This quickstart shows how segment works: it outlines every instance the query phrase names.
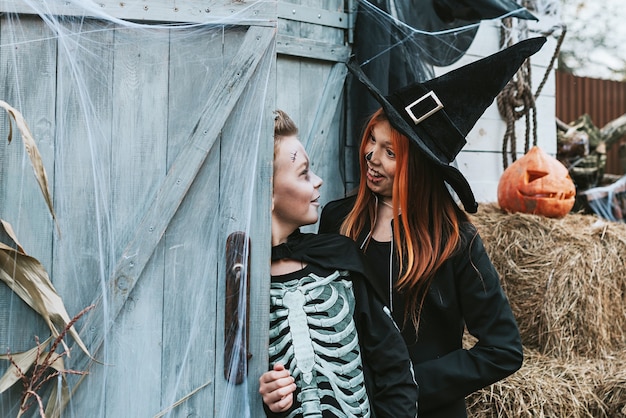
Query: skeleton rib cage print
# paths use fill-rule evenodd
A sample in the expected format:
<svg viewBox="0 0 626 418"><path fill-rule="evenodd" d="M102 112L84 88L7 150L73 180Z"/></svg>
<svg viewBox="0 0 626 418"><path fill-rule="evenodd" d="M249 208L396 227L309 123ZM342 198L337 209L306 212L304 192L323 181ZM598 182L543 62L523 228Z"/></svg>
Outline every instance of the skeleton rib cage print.
<svg viewBox="0 0 626 418"><path fill-rule="evenodd" d="M271 286L270 343L270 364L282 363L289 370L298 385L296 407L288 417L305 416L370 417L370 406L365 387L364 377L356 327L353 318L354 297L351 282L346 279L347 273L336 271L324 278L312 273L300 278L292 278L302 270L291 274L287 281L280 283L273 282Z"/></svg>

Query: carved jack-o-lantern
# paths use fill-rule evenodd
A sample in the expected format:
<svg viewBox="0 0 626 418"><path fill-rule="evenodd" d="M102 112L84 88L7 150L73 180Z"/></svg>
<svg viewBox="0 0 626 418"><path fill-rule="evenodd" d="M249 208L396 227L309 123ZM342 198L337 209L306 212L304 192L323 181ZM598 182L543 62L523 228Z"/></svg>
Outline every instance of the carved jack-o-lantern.
<svg viewBox="0 0 626 418"><path fill-rule="evenodd" d="M510 212L519 212L542 215L548 217L556 218L565 216L573 207L576 193L575 186L566 167L555 158L551 157L535 145L528 153L514 162L503 172L498 185L498 204L504 210Z"/></svg>

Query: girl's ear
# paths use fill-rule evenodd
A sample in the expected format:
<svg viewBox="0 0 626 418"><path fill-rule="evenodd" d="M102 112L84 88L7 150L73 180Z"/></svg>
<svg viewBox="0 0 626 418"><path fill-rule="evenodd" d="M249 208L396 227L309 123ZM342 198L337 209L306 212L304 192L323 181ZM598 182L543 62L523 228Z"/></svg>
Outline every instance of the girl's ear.
<svg viewBox="0 0 626 418"><path fill-rule="evenodd" d="M272 192L271 207L271 212L273 212L274 208L274 197Z"/></svg>

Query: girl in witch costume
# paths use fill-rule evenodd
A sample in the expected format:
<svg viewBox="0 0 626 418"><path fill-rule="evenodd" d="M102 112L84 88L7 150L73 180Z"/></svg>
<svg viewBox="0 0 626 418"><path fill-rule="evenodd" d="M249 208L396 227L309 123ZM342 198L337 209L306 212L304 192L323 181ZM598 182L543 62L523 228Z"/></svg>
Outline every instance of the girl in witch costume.
<svg viewBox="0 0 626 418"><path fill-rule="evenodd" d="M322 180L311 171L307 154L297 136L297 127L283 111L276 111L272 208L272 239L270 337L269 356L271 369L258 379L267 416L304 417L416 417L417 390L408 353L398 329L384 305L372 290L368 281L373 279L366 268L363 254L351 239L337 234L306 234L299 231L300 226L314 223L318 220L319 192Z"/></svg>
<svg viewBox="0 0 626 418"><path fill-rule="evenodd" d="M340 232L356 241L377 271L376 286L400 327L412 360L419 391L419 417L467 417L465 396L513 373L522 366L523 356L519 330L496 271L486 252L479 234L451 194L451 186L467 213L476 213L477 204L467 179L451 164L466 142L465 136L524 61L544 44L546 38L533 38L519 43L495 54L423 83L415 83L388 96L381 95L352 60L348 66L353 75L365 85L381 106L366 125L360 146L361 166L361 181L356 195L329 203L323 208L319 232ZM478 341L468 350L461 345L465 328Z"/></svg>

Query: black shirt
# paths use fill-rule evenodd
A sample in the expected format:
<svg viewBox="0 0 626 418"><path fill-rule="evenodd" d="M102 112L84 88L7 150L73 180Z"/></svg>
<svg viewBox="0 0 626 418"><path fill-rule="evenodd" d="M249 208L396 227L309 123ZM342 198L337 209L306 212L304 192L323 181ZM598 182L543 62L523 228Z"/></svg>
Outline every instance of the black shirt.
<svg viewBox="0 0 626 418"><path fill-rule="evenodd" d="M461 225L461 244L453 256L445 262L435 275L426 296L420 317L419 334L409 320L402 330L402 335L411 355L419 388L419 418L450 417L459 418L467 416L465 401L466 396L511 374L521 367L523 357L521 339L518 328L507 298L501 287L499 276L489 258L480 237L472 224L468 222ZM384 297L384 303L390 303L390 281L396 283L399 269L397 256L390 257L369 244L368 261L377 267L378 278L374 286ZM336 232L351 209L355 198L351 197L328 203L323 209L320 221L319 232ZM402 295L392 287L394 314L397 323L402 325L403 311L398 308ZM479 341L469 350L462 348L462 340L465 328ZM364 231L357 241L360 246L369 232Z"/></svg>

